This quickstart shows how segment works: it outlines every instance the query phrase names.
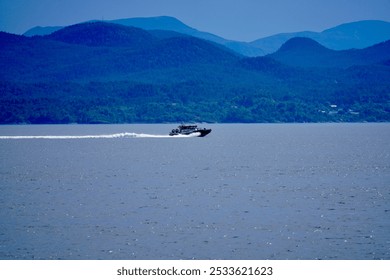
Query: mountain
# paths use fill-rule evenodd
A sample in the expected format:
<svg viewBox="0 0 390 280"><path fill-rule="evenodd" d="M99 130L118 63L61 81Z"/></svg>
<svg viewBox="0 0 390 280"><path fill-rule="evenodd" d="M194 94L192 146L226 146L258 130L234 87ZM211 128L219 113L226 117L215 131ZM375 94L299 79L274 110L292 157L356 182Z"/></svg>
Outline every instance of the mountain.
<svg viewBox="0 0 390 280"><path fill-rule="evenodd" d="M336 50L343 50L355 48L360 49L366 48L379 43L386 41L390 39L390 22L370 20L356 22L343 24L323 31L317 41L327 47Z"/></svg>
<svg viewBox="0 0 390 280"><path fill-rule="evenodd" d="M155 39L151 34L139 28L131 27L127 27L122 25L102 22L89 22L82 24L78 24L66 27L54 32L46 37L50 39L67 43L91 46L113 46L130 48L144 48L154 43Z"/></svg>
<svg viewBox="0 0 390 280"><path fill-rule="evenodd" d="M245 42L241 42L230 40L225 39L219 36L206 32L199 31L187 25L175 18L166 16L159 17L139 18L133 18L114 20L110 22L121 24L128 26L133 26L141 28L147 30L166 30L173 31L184 34L214 42L225 46L231 49L240 54L248 56L257 56L264 55L264 52L260 48L254 47L250 44Z"/></svg>
<svg viewBox="0 0 390 280"><path fill-rule="evenodd" d="M48 35L54 32L63 28L65 27L63 26L48 26L44 27L40 26L36 26L26 31L23 35L28 37L37 36L41 36Z"/></svg>
<svg viewBox="0 0 390 280"><path fill-rule="evenodd" d="M248 56L255 56L264 55L263 51L257 47L255 47L248 43L228 40L210 33L199 31L185 24L174 17L161 16L159 17L135 18L120 19L108 21L106 22L135 27L147 30L156 30L171 31L211 41L223 45L232 50L240 54ZM30 37L37 35L43 36L44 35L48 35L64 27L34 27L23 34Z"/></svg>
<svg viewBox="0 0 390 280"><path fill-rule="evenodd" d="M5 46L11 44L16 44L24 42L30 40L24 36L21 36L0 31L0 39L1 45Z"/></svg>
<svg viewBox="0 0 390 280"><path fill-rule="evenodd" d="M191 35L195 34L202 33L195 29L190 27L177 19L173 17L163 16L158 17L153 17L135 18L131 18L112 20L108 22L110 22L127 26L131 26L136 27L147 30L163 30L174 31L180 33ZM193 37L198 37L197 35Z"/></svg>
<svg viewBox="0 0 390 280"><path fill-rule="evenodd" d="M254 57L272 53L276 51L288 40L295 37L304 37L313 39L328 48L336 50L343 50L355 48L364 48L390 39L390 23L385 21L371 20L361 21L343 24L320 32L314 32L308 31L289 33L283 33L259 39L252 42L241 42L232 40L228 40L210 33L197 30L185 24L174 17L161 16L159 17L132 18L112 20L107 22L136 27L146 30L154 30L171 31L211 41L225 46L241 55ZM30 37L37 35L41 36L50 34L64 27L54 26L43 27L37 26L26 31L24 35ZM173 33L161 33L167 36Z"/></svg>
<svg viewBox="0 0 390 280"><path fill-rule="evenodd" d="M290 39L297 37L313 38L316 34L315 32L305 31L304 32L284 33L282 33L270 36L256 40L249 43L255 47L261 48L265 53L266 54L274 53L275 52L286 42Z"/></svg>
<svg viewBox="0 0 390 280"><path fill-rule="evenodd" d="M361 21L343 24L320 32L310 32L310 31L290 33L282 33L267 37L251 42L251 45L262 49L267 54L275 52L288 40L295 37L303 37L310 38L318 42L328 48L336 50L343 50L355 48L359 49L368 47L390 39L390 22L371 20L364 21Z"/></svg>
<svg viewBox="0 0 390 280"><path fill-rule="evenodd" d="M336 67L345 68L357 65L368 65L377 63L381 63L390 59L390 40L365 49L356 49L340 51L331 50L323 46L317 42L311 39L302 37L297 37L289 40L276 52L267 56L284 64L292 66L303 67L323 67L332 68Z"/></svg>
<svg viewBox="0 0 390 280"><path fill-rule="evenodd" d="M204 40L189 36L165 37L161 39L142 29L104 22L89 22L63 28L49 35L41 37L31 37L20 36L4 33L0 38L9 38L10 44L0 46L0 58L2 63L8 62L6 67L0 70L0 79L15 80L70 80L75 79L79 80L88 79L98 80L107 78L122 79L130 73L152 69L172 67L181 67L192 64L211 63L219 64L239 59L238 55L223 46Z"/></svg>
<svg viewBox="0 0 390 280"><path fill-rule="evenodd" d="M308 38L296 38L289 41L272 55L261 57L243 57L220 44L168 30L148 30L105 22L89 22L66 27L49 35L28 37L0 32L0 123L95 123L210 122L317 122L340 121L390 121L390 75L389 42L384 43L360 50L333 51Z"/></svg>

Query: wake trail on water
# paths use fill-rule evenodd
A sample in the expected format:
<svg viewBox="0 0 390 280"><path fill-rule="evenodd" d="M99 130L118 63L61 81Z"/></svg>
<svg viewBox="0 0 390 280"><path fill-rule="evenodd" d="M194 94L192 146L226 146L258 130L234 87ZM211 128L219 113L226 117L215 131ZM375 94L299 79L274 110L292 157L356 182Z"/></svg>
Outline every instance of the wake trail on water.
<svg viewBox="0 0 390 280"><path fill-rule="evenodd" d="M190 135L177 135L173 136L165 135L150 134L138 133L123 132L123 133L108 134L96 135L77 135L79 136L73 135L47 135L25 136L0 136L0 140L3 139L60 139L104 139L125 138L188 138L195 137L199 136L199 133L194 133Z"/></svg>

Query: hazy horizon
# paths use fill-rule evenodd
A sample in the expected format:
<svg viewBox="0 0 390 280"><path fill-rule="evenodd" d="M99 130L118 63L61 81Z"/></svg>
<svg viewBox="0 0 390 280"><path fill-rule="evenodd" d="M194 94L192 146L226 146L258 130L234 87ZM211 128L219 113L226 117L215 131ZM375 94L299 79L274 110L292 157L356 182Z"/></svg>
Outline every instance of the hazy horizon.
<svg viewBox="0 0 390 280"><path fill-rule="evenodd" d="M279 33L305 31L312 31L319 32L341 24L364 20L375 20L390 21L390 0L357 1L345 0L299 0L295 1L275 0L254 0L232 1L214 0L210 1L200 0L168 0L163 2L154 0L117 0L110 2L99 0L70 0L65 2L57 0L0 0L0 31L17 34L21 34L36 26L60 26L69 25L95 19L113 20L123 18L166 16L174 17L186 24L201 31L209 32L227 39L243 41L250 41Z"/></svg>

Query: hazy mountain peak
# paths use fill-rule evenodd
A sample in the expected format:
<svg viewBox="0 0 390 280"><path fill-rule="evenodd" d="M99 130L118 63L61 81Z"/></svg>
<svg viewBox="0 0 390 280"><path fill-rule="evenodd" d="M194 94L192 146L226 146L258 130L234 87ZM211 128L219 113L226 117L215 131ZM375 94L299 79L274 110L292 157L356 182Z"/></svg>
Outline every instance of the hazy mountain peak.
<svg viewBox="0 0 390 280"><path fill-rule="evenodd" d="M329 49L325 47L313 40L308 38L294 38L289 40L276 52L268 56L286 65L304 67L326 67L347 68L356 65L365 65L379 63L390 59L390 41L380 43L370 47L362 49L354 49L338 51Z"/></svg>
<svg viewBox="0 0 390 280"><path fill-rule="evenodd" d="M112 23L135 27L150 31L151 30L155 31L159 30L166 31L171 31L200 38L221 44L238 53L249 56L255 56L264 55L264 52L259 48L248 43L242 42L231 41L207 32L199 31L185 24L176 18L168 16L160 16L156 17L147 17L129 18L106 21ZM27 36L41 35L48 35L64 27L34 27L23 34ZM162 35L168 37L177 35L165 33Z"/></svg>
<svg viewBox="0 0 390 280"><path fill-rule="evenodd" d="M303 52L304 51L310 51L314 52L319 51L332 51L327 48L323 46L316 41L312 39L304 37L295 37L291 39L290 39L285 43L281 46L278 52L295 51Z"/></svg>
<svg viewBox="0 0 390 280"><path fill-rule="evenodd" d="M390 22L375 20L363 20L365 21L360 21L342 24L325 30L321 32L311 32L307 31L303 32L285 33L278 34L253 41L251 44L262 49L267 53L272 53L276 51L288 40L294 37L304 37L313 39L329 49L336 50L343 50L355 48L362 49L390 39Z"/></svg>
<svg viewBox="0 0 390 280"><path fill-rule="evenodd" d="M23 35L28 37L37 36L41 36L48 35L54 32L63 28L63 26L48 26L44 27L40 26L36 26L26 31Z"/></svg>
<svg viewBox="0 0 390 280"><path fill-rule="evenodd" d="M167 16L161 16L157 17L141 17L113 20L109 22L125 25L128 26L132 26L148 30L167 30L174 31L187 34L190 32L196 31L196 29L190 27L179 20L173 17Z"/></svg>
<svg viewBox="0 0 390 280"><path fill-rule="evenodd" d="M336 50L344 50L354 48L362 49L390 39L390 22L375 20L367 20L342 24L332 28L327 29L321 32L313 32L309 31L290 33L282 33L259 39L249 43L228 40L210 33L200 31L185 24L176 18L167 16L160 16L156 17L143 17L112 20L107 22L115 23L127 26L132 26L148 30L155 30L172 31L212 41L223 45L245 56L259 56L275 52L288 40L294 37L305 37L313 39L329 49ZM27 31L24 35L29 36L50 34L63 27L53 26L51 27L35 27ZM163 36L168 37L177 36L173 34L164 33Z"/></svg>
<svg viewBox="0 0 390 280"><path fill-rule="evenodd" d="M385 21L377 20L363 20L361 21L351 22L338 25L334 27L325 30L320 33L322 33L341 32L345 33L368 32L375 32L373 33L380 31L381 33L384 32L388 33L390 35L389 31L389 27L390 23Z"/></svg>
<svg viewBox="0 0 390 280"><path fill-rule="evenodd" d="M59 30L47 36L48 38L72 44L79 44L91 46L122 46L124 47L146 45L153 41L154 37L147 32L141 29L133 27L129 27L118 24L97 21L95 22L88 22L69 26Z"/></svg>

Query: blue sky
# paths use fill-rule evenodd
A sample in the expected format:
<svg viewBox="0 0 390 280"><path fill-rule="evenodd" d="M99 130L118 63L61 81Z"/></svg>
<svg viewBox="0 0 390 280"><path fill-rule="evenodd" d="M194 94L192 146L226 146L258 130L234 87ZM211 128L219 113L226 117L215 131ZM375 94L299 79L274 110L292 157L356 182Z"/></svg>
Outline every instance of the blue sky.
<svg viewBox="0 0 390 280"><path fill-rule="evenodd" d="M143 17L167 15L175 17L198 30L210 32L228 39L250 41L277 33L309 30L314 31L320 31L343 23L361 20L372 19L390 21L390 0L237 0L99 0L0 0L0 31L21 34L30 28L38 25L43 26L68 25L94 19L113 19L135 17Z"/></svg>

